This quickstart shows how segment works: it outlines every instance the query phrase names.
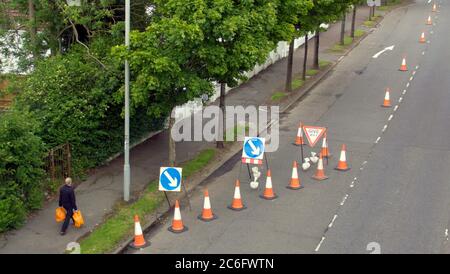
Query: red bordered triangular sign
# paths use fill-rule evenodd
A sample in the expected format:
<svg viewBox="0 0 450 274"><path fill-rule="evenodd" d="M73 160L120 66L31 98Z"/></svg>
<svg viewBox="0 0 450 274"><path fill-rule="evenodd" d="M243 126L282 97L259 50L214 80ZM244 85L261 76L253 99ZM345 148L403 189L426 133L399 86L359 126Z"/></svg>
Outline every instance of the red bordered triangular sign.
<svg viewBox="0 0 450 274"><path fill-rule="evenodd" d="M303 132L304 130L307 139L311 147L314 147L317 143L322 137L325 133L327 129L325 127L307 126L304 125L303 128Z"/></svg>

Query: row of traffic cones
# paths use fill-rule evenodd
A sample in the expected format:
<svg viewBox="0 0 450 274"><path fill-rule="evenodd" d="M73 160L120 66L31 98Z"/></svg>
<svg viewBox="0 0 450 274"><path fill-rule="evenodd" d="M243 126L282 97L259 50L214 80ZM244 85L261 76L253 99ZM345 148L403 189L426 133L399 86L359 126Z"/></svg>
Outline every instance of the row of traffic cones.
<svg viewBox="0 0 450 274"><path fill-rule="evenodd" d="M383 104L382 106L385 107L391 107L390 98L390 90L387 88L386 90L384 103ZM406 57L403 57L401 65L399 70L404 72L407 71L408 71L408 69L406 61ZM422 32L419 39L419 43L426 43L426 41L425 32ZM431 15L429 15L426 24L428 25L432 25L432 22ZM436 12L437 10L436 4L433 4L432 12Z"/></svg>
<svg viewBox="0 0 450 274"><path fill-rule="evenodd" d="M170 232L179 233L186 231L188 228L183 225L178 199L175 204L174 219L173 217L172 225L168 228ZM204 195L204 203L202 213L198 217L200 220L208 222L218 218L212 211L208 190L205 190ZM240 181L236 179L234 194L232 202L228 208L236 211L240 211L246 209L241 197L240 188ZM278 196L274 191L272 183L271 172L272 171L268 170L266 183L264 191L260 196L262 198L268 200L275 200ZM298 175L298 164L294 160L291 179L287 188L294 190L302 189L301 181ZM312 177L317 180L324 180L329 178L325 174L323 164L323 156L321 152L319 159L317 173ZM346 160L346 146L343 145L339 162L336 170L346 171L349 170ZM140 227L135 230L135 241L134 245L138 247L146 244L142 235L142 231L139 224L136 225ZM138 219L136 215L137 223Z"/></svg>

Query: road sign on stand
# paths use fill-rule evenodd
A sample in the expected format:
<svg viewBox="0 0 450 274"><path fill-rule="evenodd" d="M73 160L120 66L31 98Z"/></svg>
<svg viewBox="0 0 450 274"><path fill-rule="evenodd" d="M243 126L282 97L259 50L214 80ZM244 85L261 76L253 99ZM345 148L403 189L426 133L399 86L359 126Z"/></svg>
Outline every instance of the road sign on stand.
<svg viewBox="0 0 450 274"><path fill-rule="evenodd" d="M265 138L253 137L245 137L244 143L243 147L242 158L256 160L262 160L264 156L265 148Z"/></svg>
<svg viewBox="0 0 450 274"><path fill-rule="evenodd" d="M180 192L181 187L182 175L182 168L168 167L161 167L160 169L159 186L159 190L161 191Z"/></svg>
<svg viewBox="0 0 450 274"><path fill-rule="evenodd" d="M327 129L325 127L307 126L303 126L303 129L307 138L308 141L311 147L314 147L324 134L325 133Z"/></svg>

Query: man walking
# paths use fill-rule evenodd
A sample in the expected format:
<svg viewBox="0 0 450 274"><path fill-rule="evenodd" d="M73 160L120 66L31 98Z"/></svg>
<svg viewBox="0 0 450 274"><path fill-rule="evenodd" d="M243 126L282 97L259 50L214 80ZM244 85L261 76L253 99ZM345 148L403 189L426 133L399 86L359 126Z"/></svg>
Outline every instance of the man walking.
<svg viewBox="0 0 450 274"><path fill-rule="evenodd" d="M70 178L66 178L65 183L65 185L60 188L59 205L59 206L64 208L66 211L66 217L64 222L62 226L60 234L65 235L71 218L73 221L73 214L74 210L77 211L76 201L74 191L72 185L72 179Z"/></svg>

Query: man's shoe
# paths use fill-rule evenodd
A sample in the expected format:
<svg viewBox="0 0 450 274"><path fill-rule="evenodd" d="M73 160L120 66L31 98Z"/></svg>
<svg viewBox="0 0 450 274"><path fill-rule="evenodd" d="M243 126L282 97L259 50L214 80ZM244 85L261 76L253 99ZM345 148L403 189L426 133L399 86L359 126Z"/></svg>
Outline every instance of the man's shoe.
<svg viewBox="0 0 450 274"><path fill-rule="evenodd" d="M66 232L62 232L61 230L60 235L63 236L67 233Z"/></svg>

